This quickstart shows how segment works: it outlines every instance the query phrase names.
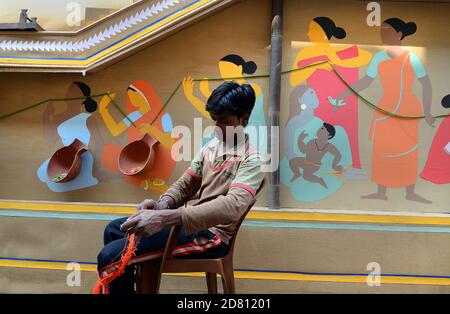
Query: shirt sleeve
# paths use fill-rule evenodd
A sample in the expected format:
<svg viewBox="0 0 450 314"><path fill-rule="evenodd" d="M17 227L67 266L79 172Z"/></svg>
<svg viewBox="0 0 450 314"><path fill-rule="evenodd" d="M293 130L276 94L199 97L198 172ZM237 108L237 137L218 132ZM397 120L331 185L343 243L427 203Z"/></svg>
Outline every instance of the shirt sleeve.
<svg viewBox="0 0 450 314"><path fill-rule="evenodd" d="M202 149L194 158L191 163L189 167L185 172L197 180L201 182L203 176L202 172L203 170L203 156Z"/></svg>
<svg viewBox="0 0 450 314"><path fill-rule="evenodd" d="M169 196L174 199L176 208L182 206L190 200L197 192L200 189L202 180L202 167L203 163L202 158L202 152L199 152L196 156L191 163L189 167L185 172L165 193L161 195L161 198L165 196Z"/></svg>
<svg viewBox="0 0 450 314"><path fill-rule="evenodd" d="M188 235L219 225L225 225L234 223L239 219L254 199L252 195L245 190L237 187L232 187L226 195L221 195L210 201L198 205L181 208L182 223L186 233Z"/></svg>
<svg viewBox="0 0 450 314"><path fill-rule="evenodd" d="M237 171L236 176L232 183L228 192L226 195L221 195L210 201L198 205L185 207L181 209L182 222L187 235L204 230L214 226L230 224L234 223L240 219L242 215L255 198L256 193L264 178L264 173L261 172L261 159L257 156L253 156L248 158L242 162Z"/></svg>
<svg viewBox="0 0 450 314"><path fill-rule="evenodd" d="M262 182L264 178L264 174L261 170L261 166L262 162L259 154L252 154L245 159L240 165L232 182L230 187L234 187L244 189L254 197Z"/></svg>

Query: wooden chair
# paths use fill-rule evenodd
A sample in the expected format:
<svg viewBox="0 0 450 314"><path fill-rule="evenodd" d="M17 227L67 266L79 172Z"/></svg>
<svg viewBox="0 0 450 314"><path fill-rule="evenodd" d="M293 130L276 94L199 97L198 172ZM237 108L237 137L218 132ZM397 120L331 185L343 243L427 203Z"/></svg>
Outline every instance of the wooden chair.
<svg viewBox="0 0 450 314"><path fill-rule="evenodd" d="M240 227L246 216L262 192L264 185L263 181L255 196L254 200L249 206L238 222L234 233L229 243L229 251L224 257L212 259L178 259L173 256L181 226L176 226L172 227L171 231L161 258L145 261L136 262L136 287L137 293L143 294L154 293L158 293L162 274L167 273L206 272L206 278L208 293L213 294L217 294L217 274L221 274L223 290L227 294L235 294L235 287L233 261L233 256L236 239Z"/></svg>

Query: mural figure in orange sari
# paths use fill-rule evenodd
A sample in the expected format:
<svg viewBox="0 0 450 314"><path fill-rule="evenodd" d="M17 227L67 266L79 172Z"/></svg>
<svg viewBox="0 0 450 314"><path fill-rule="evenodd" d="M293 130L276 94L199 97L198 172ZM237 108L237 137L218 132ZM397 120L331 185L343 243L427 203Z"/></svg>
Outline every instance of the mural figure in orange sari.
<svg viewBox="0 0 450 314"><path fill-rule="evenodd" d="M401 48L401 39L416 32L416 24L411 22L406 23L397 18L391 18L384 21L381 27L381 38L384 44L388 45L387 49L378 52L372 59L367 71L367 75L353 86L355 90L359 91L368 87L378 76L384 91L378 106L386 111L405 116L417 116L424 115L427 122L431 127L434 123L434 119L430 114L431 100L431 83L428 75L418 57L414 53ZM369 139L373 141L372 166L371 180L379 186L377 192L361 197L368 199L378 199L387 200L387 188L406 188L406 199L428 204L432 202L414 192L418 171L419 141L419 127L420 119L400 118L375 110L370 128ZM423 106L413 91L413 83L416 77L421 84L423 91ZM347 89L337 100L342 100L352 92Z"/></svg>

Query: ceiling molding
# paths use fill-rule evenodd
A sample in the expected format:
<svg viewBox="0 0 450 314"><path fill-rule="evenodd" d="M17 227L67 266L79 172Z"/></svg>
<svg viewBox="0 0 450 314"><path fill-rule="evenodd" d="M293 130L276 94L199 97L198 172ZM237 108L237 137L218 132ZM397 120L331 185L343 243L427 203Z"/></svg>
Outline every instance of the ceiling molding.
<svg viewBox="0 0 450 314"><path fill-rule="evenodd" d="M49 36L48 32L36 32L32 35L18 32L13 35L0 33L0 71L7 72L73 72L84 73L105 66L112 62L116 62L145 47L198 20L235 1L236 0L170 0L148 1L144 0L136 3L103 19L93 27L79 31L77 36L73 39L73 34L67 35Z"/></svg>

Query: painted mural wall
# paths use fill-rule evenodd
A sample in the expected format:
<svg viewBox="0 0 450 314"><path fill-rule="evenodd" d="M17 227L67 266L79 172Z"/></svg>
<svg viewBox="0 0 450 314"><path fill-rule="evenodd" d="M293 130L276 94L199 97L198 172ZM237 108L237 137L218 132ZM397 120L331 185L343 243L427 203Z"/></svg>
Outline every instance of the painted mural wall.
<svg viewBox="0 0 450 314"><path fill-rule="evenodd" d="M64 201L134 203L150 197L155 198L180 176L189 165L188 161L176 161L171 158L171 150L178 140L171 137L172 129L182 125L192 130L195 123L200 123L203 129L214 124L204 108L207 98L220 81L198 81L193 79L235 77L241 83L246 81L245 75L268 72L268 47L270 43L270 30L266 22L271 19L269 1L260 1L256 8L252 2L240 3L203 20L118 63L86 76L67 74L32 74L0 73L2 94L0 116L49 98L70 98L65 101L49 101L35 108L1 120L1 160L0 198ZM145 134L158 141L153 152L154 160L151 169L141 169L133 164L139 156L130 158L133 162L118 162L131 143L141 142ZM257 104L250 120L251 125L262 126L266 124L265 98L268 85L268 80L250 81L257 93ZM61 148L73 146L65 168L53 166ZM71 166L77 158L76 151L81 165L76 178L69 180ZM180 82L180 87L167 105L166 101ZM232 21L237 17L242 20L238 30ZM259 146L267 144L267 136L257 134L263 140ZM192 159L198 146L192 143L191 153ZM212 134L207 135L200 142L206 142ZM85 100L78 98L91 96ZM256 144L257 139L251 139Z"/></svg>
<svg viewBox="0 0 450 314"><path fill-rule="evenodd" d="M450 208L448 193L450 185L450 117L432 117L447 114L450 106L448 76L450 52L450 29L442 28L450 11L450 4L402 3L381 3L381 26L368 26L366 3L350 1L326 1L314 2L286 0L285 9L283 70L301 69L284 74L282 81L280 166L282 207L361 210L387 210L429 212L447 212ZM247 0L230 7L110 67L88 75L0 73L1 115L49 98L72 98L62 102L54 101L0 121L0 199L135 203L149 197L156 197L178 178L188 165L185 161L175 162L169 154L179 139L170 137L172 130L181 124L191 128L200 121L205 126L213 124L203 105L219 81L208 81L201 78L235 78L238 82L251 82L258 98L248 124L259 128L268 125L268 79L247 77L268 73L270 44L270 0ZM137 164L131 148L128 158L123 152L132 145L147 145L146 133L160 142L153 151L154 161L152 169L144 169ZM71 147L66 169L54 167L55 152L64 147ZM260 132L250 139L261 150L267 149L267 134ZM67 180L75 160L80 163L76 179ZM164 106L179 82L180 88ZM263 206L266 202L264 195L258 203ZM206 133L201 142L209 140ZM75 99L88 96L86 100Z"/></svg>
<svg viewBox="0 0 450 314"><path fill-rule="evenodd" d="M449 4L432 5L424 3L380 3L380 26L368 26L375 21L373 10L368 11L365 3L342 1L335 3L324 1L315 2L289 1L289 10L285 10L284 64L296 68L308 67L284 78L283 113L285 124L281 169L284 199L291 206L295 204L302 208L324 208L445 212L449 210L450 156L448 150L450 117L435 117L449 114L449 87L445 72L449 65L450 41L441 37L440 28L444 34L450 31L439 26L445 24L443 12L450 12ZM425 116L420 119L411 119L418 116Z"/></svg>

